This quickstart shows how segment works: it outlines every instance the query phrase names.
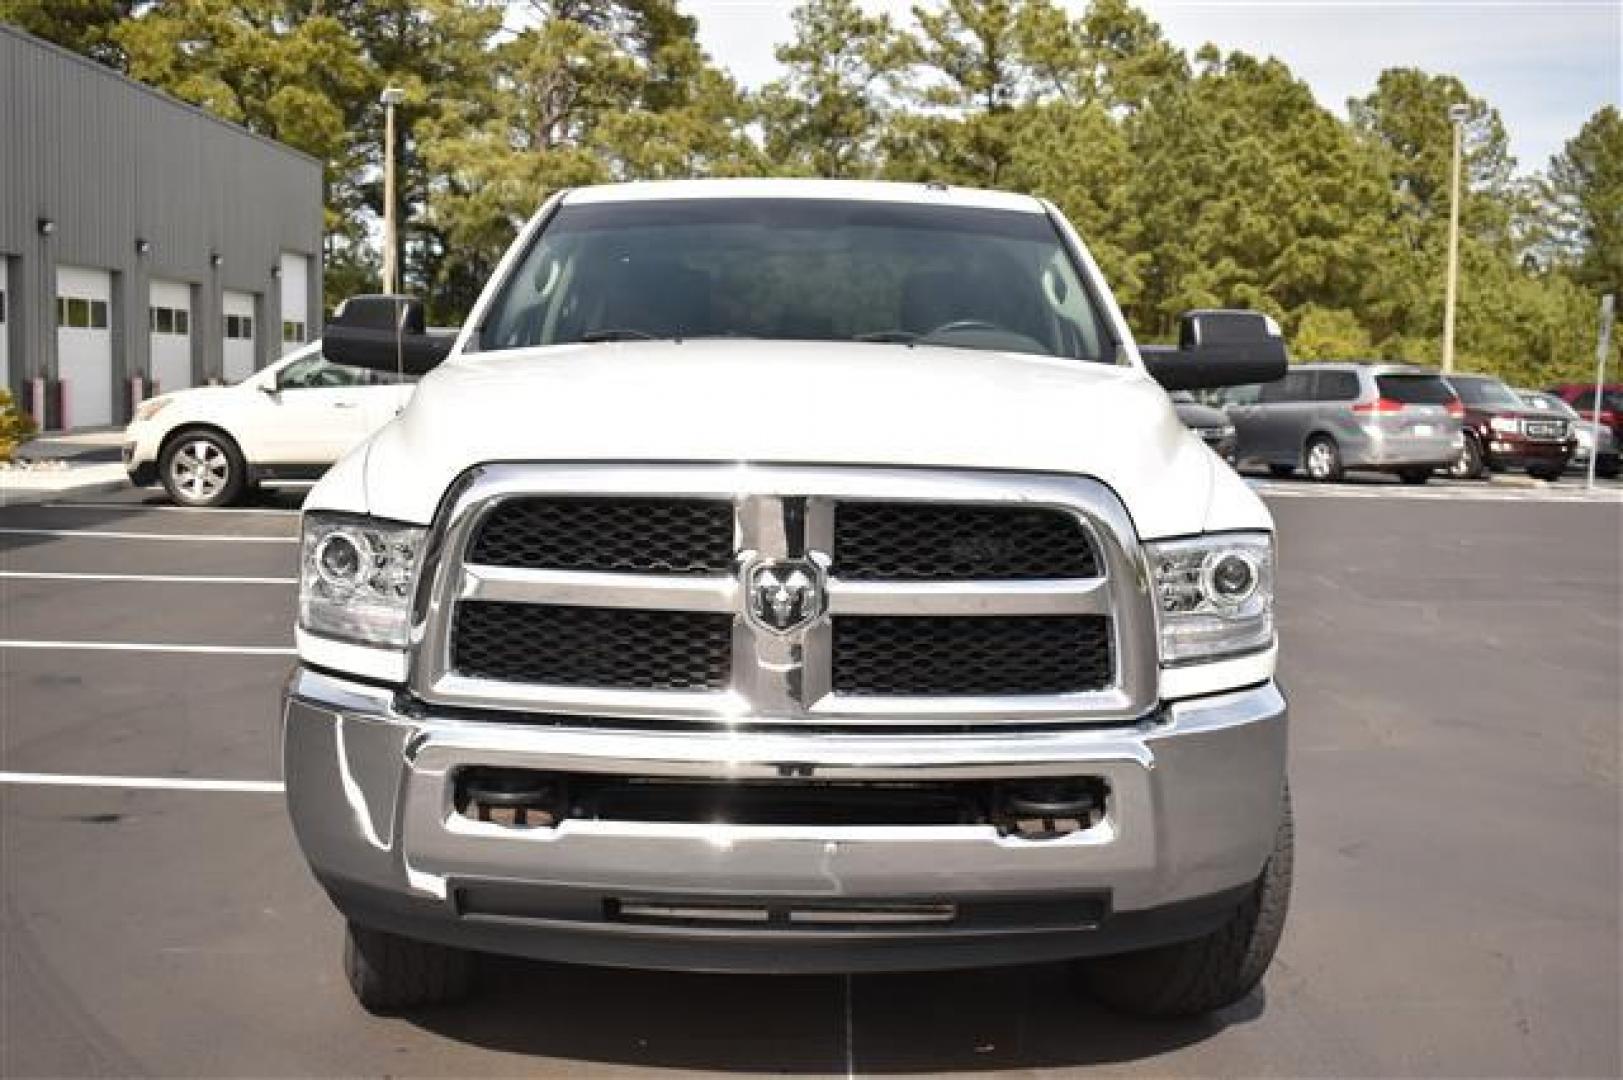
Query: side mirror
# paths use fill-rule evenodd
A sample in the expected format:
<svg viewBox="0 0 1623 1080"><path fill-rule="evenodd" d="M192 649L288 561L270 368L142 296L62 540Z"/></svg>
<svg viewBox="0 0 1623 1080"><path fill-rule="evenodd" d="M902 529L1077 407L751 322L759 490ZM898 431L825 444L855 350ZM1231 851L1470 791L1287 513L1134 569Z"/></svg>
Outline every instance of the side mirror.
<svg viewBox="0 0 1623 1080"><path fill-rule="evenodd" d="M1288 359L1286 346L1277 322L1262 313L1236 310L1203 310L1186 313L1181 317L1178 347L1146 346L1139 349L1149 373L1168 390L1188 390L1273 382L1286 374Z"/></svg>
<svg viewBox="0 0 1623 1080"><path fill-rule="evenodd" d="M411 297L379 294L350 297L341 303L323 330L322 353L332 363L378 371L418 375L425 374L443 361L450 349L452 338L426 333L424 306L421 301Z"/></svg>

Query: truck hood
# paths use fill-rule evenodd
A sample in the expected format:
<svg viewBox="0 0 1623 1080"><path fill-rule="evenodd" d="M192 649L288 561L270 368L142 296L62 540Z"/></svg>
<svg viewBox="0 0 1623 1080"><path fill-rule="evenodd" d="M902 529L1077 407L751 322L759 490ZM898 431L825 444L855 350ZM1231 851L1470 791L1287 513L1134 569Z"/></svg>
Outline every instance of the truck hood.
<svg viewBox="0 0 1623 1080"><path fill-rule="evenodd" d="M1215 528L1269 528L1267 512L1241 481L1180 424L1164 391L1137 369L1015 354L890 344L768 342L730 339L565 345L459 356L424 379L406 411L331 473L306 504L312 508L363 509L377 516L418 523L430 521L447 486L465 470L480 463L530 461L719 462L928 466L1066 473L1095 477L1119 494L1143 538L1183 535Z"/></svg>

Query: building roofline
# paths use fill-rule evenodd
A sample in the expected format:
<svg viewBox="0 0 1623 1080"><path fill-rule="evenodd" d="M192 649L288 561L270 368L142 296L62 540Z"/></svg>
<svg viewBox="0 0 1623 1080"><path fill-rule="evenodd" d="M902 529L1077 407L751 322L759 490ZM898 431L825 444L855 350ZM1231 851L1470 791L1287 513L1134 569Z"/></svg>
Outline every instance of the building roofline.
<svg viewBox="0 0 1623 1080"><path fill-rule="evenodd" d="M27 45L47 51L91 69L98 74L139 90L170 105L287 154L304 160L314 165L324 173L325 163L312 155L225 119L195 104L184 101L158 88L127 75L83 55L32 34L10 23L0 21L0 33L17 39Z"/></svg>

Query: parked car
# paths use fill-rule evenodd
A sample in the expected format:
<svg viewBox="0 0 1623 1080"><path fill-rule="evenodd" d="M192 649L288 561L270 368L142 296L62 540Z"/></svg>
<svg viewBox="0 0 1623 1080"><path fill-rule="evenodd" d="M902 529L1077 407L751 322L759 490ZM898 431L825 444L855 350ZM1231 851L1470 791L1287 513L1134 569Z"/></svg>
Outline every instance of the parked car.
<svg viewBox="0 0 1623 1080"><path fill-rule="evenodd" d="M1597 475L1609 479L1619 475L1620 463L1617 440L1612 430L1603 423L1585 419L1563 399L1551 392L1517 389L1516 393L1530 407L1559 416L1567 420L1577 441L1576 449L1568 465L1579 470L1587 470L1591 456L1595 456L1595 470Z"/></svg>
<svg viewBox="0 0 1623 1080"><path fill-rule="evenodd" d="M1282 380L1229 393L1227 411L1236 428L1240 464L1265 464L1275 476L1288 476L1300 467L1315 481L1339 481L1349 468L1396 473L1405 483L1422 484L1437 470L1446 469L1459 453L1463 410L1452 390L1433 371L1408 365L1350 362L1296 365Z"/></svg>
<svg viewBox="0 0 1623 1080"><path fill-rule="evenodd" d="M1158 1016L1200 1014L1243 999L1267 968L1285 920L1291 865L1286 704L1275 682L1274 525L1262 500L1182 429L1164 391L1277 379L1287 360L1278 324L1258 312L1188 312L1177 348L1139 349L1081 242L1054 204L1028 196L921 185L799 180L708 180L587 187L551 197L500 261L449 356L405 332L381 350L355 300L326 329L329 356L362 365L402 355L427 374L404 414L329 471L304 503L296 670L285 690L282 749L287 805L305 857L348 924L345 973L363 1006L387 1012L467 995L478 950L609 966L773 973L939 969L1046 960L1075 962L1081 983L1115 1009Z"/></svg>
<svg viewBox="0 0 1623 1080"><path fill-rule="evenodd" d="M1189 391L1177 391L1169 395L1179 419L1184 425L1200 437L1202 441L1223 459L1231 464L1235 463L1236 433L1235 426L1222 409L1201 403Z"/></svg>
<svg viewBox="0 0 1623 1080"><path fill-rule="evenodd" d="M1548 388L1549 392L1563 399L1584 418L1595 420L1610 428L1617 443L1623 447L1623 384L1602 384L1597 408L1596 386L1592 383L1561 383Z"/></svg>
<svg viewBox="0 0 1623 1080"><path fill-rule="evenodd" d="M1499 379L1480 375L1450 375L1447 379L1465 406L1465 441L1449 471L1452 477L1478 480L1490 471L1524 468L1529 475L1546 480L1559 480L1578 444L1566 419L1529 406Z"/></svg>
<svg viewBox="0 0 1623 1080"><path fill-rule="evenodd" d="M139 404L124 436L123 460L132 482L140 487L160 482L173 500L184 506L215 507L233 504L254 486L308 483L318 479L336 460L400 412L415 389L415 377L334 363L324 357L319 340L284 357L235 385L199 387L156 396Z"/></svg>

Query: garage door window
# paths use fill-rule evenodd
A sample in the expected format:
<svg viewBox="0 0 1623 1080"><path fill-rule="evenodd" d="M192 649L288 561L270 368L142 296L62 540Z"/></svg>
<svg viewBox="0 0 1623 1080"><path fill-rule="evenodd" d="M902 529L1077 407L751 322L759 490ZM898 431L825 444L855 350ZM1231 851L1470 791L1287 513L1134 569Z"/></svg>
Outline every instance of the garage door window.
<svg viewBox="0 0 1623 1080"><path fill-rule="evenodd" d="M253 336L253 320L251 316L227 315L226 320L226 335L227 339L251 340Z"/></svg>
<svg viewBox="0 0 1623 1080"><path fill-rule="evenodd" d="M186 309L152 306L149 310L149 326L152 333L184 335L189 332L189 313Z"/></svg>
<svg viewBox="0 0 1623 1080"><path fill-rule="evenodd" d="M57 325L63 327L104 329L108 327L108 301L76 297L63 297L59 296L57 300Z"/></svg>
<svg viewBox="0 0 1623 1080"><path fill-rule="evenodd" d="M306 326L302 321L284 320L282 324L282 341L288 344L303 343L306 339Z"/></svg>

